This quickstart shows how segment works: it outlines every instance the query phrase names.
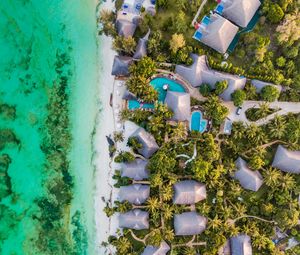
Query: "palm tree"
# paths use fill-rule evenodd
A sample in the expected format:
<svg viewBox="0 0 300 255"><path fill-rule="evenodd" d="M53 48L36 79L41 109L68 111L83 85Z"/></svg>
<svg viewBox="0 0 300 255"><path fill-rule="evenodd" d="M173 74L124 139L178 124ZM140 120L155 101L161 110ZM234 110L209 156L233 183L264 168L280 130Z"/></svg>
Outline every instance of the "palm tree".
<svg viewBox="0 0 300 255"><path fill-rule="evenodd" d="M266 185L272 188L274 188L278 187L282 175L280 171L271 167L270 167L263 173L265 184L266 182Z"/></svg>
<svg viewBox="0 0 300 255"><path fill-rule="evenodd" d="M159 209L160 207L160 202L158 198L156 197L152 197L148 198L148 199L146 203L147 203L147 209L151 212L153 212Z"/></svg>
<svg viewBox="0 0 300 255"><path fill-rule="evenodd" d="M172 141L173 139L176 143L177 142L181 140L185 139L187 133L186 131L186 127L184 123L178 123L178 124L174 129L173 127L172 137Z"/></svg>
<svg viewBox="0 0 300 255"><path fill-rule="evenodd" d="M253 123L252 123L247 127L246 132L246 137L250 140L254 139L259 131L259 129L257 125Z"/></svg>
<svg viewBox="0 0 300 255"><path fill-rule="evenodd" d="M163 212L163 218L166 220L170 220L173 216L174 211L174 207L167 204L163 204L161 208Z"/></svg>
<svg viewBox="0 0 300 255"><path fill-rule="evenodd" d="M163 201L170 201L172 199L173 195L173 187L170 185L165 185L167 186L163 186L161 189L161 196Z"/></svg>
<svg viewBox="0 0 300 255"><path fill-rule="evenodd" d="M245 214L247 211L246 206L242 204L238 203L240 204L236 204L235 207L235 209L237 213L238 218L239 217L243 215L245 215Z"/></svg>
<svg viewBox="0 0 300 255"><path fill-rule="evenodd" d="M219 229L222 224L222 220L218 218L218 215L217 215L211 220L210 220L208 229L209 228L211 227L213 230Z"/></svg>
<svg viewBox="0 0 300 255"><path fill-rule="evenodd" d="M294 177L290 174L287 174L283 175L281 179L280 186L285 190L292 190L296 185L296 183Z"/></svg>
<svg viewBox="0 0 300 255"><path fill-rule="evenodd" d="M268 102L264 102L260 104L258 109L257 110L255 114L255 117L258 119L266 117L270 112L269 102L268 104Z"/></svg>
<svg viewBox="0 0 300 255"><path fill-rule="evenodd" d="M233 137L235 140L240 139L243 137L245 131L245 127L243 123L244 122L235 122L233 125Z"/></svg>
<svg viewBox="0 0 300 255"><path fill-rule="evenodd" d="M269 242L269 239L264 235L260 234L258 235L257 235L252 238L252 242L253 246L259 250L264 249L266 248Z"/></svg>
<svg viewBox="0 0 300 255"><path fill-rule="evenodd" d="M167 240L171 242L174 238L175 237L174 230L172 228L166 227L163 229L163 232L164 240Z"/></svg>
<svg viewBox="0 0 300 255"><path fill-rule="evenodd" d="M276 115L273 120L268 126L270 136L273 138L277 139L281 139L285 135L286 131L286 122L282 116L278 115Z"/></svg>
<svg viewBox="0 0 300 255"><path fill-rule="evenodd" d="M131 248L131 244L128 238L127 238L123 236L122 236L117 239L118 240L113 241L113 245L115 246L119 254L126 254L129 250Z"/></svg>

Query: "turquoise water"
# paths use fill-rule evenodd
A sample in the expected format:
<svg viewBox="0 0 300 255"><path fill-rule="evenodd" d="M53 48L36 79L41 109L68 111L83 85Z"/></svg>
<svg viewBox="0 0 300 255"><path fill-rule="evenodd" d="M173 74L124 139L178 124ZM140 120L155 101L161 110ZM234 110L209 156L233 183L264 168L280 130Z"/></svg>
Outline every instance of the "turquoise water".
<svg viewBox="0 0 300 255"><path fill-rule="evenodd" d="M193 131L197 131L202 133L206 130L207 124L207 120L206 120L202 118L202 113L200 111L196 111L192 113L191 118L190 125L190 129Z"/></svg>
<svg viewBox="0 0 300 255"><path fill-rule="evenodd" d="M186 92L183 86L175 81L165 78L163 78L159 77L161 78L156 78L151 81L150 84L154 89L158 91L158 101L160 102L164 102L167 92L167 91L163 89L163 87L166 83L168 86L168 90L178 92ZM129 100L128 104L128 108L131 110L132 110L140 108L148 109L152 109L154 108L154 104L141 104L137 101L135 100Z"/></svg>
<svg viewBox="0 0 300 255"><path fill-rule="evenodd" d="M48 113L47 107L49 92L54 84L62 74L57 72L57 54L64 54L71 61L62 68L62 72L72 84L68 89L70 94L70 106L73 142L70 157L71 173L74 177L74 197L68 219L70 235L74 227L71 223L71 218L76 212L80 212L79 224L82 231L82 239L78 245L79 254L92 254L94 243L93 238L94 234L93 223L94 216L93 207L93 169L90 162L92 157L91 146L91 138L97 107L96 101L97 87L97 47L95 37L95 1L81 0L0 0L0 103L5 103L16 107L16 120L0 118L0 128L7 128L13 131L20 142L20 146L14 145L6 146L0 153L9 155L12 161L7 171L11 181L12 194L0 200L0 205L6 205L9 210L17 215L15 222L4 229L3 223L0 229L0 254L43 254L36 251L39 228L38 222L34 217L39 214L35 200L45 194L45 187L52 176L45 169L46 159L41 147L42 139L45 134L45 119Z"/></svg>

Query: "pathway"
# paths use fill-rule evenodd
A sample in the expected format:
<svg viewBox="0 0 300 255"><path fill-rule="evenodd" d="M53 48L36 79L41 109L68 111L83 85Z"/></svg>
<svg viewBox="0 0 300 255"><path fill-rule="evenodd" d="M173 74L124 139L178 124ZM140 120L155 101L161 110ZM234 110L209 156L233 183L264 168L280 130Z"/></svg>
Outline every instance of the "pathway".
<svg viewBox="0 0 300 255"><path fill-rule="evenodd" d="M246 101L243 103L240 115L236 114L237 107L235 107L231 101L229 102L223 102L223 106L224 105L229 109L229 113L228 118L232 121L241 121L247 124L256 123L257 125L261 125L265 124L275 117L277 115L285 115L289 113L300 113L300 103L292 102L273 102L269 104L269 107L273 109L279 108L282 109L270 115L255 122L249 121L246 117L246 111L251 108L259 108L261 103L263 103L263 101Z"/></svg>
<svg viewBox="0 0 300 255"><path fill-rule="evenodd" d="M194 25L198 18L200 14L202 9L206 3L207 1L208 0L203 0L194 18L191 24L191 26L195 26Z"/></svg>

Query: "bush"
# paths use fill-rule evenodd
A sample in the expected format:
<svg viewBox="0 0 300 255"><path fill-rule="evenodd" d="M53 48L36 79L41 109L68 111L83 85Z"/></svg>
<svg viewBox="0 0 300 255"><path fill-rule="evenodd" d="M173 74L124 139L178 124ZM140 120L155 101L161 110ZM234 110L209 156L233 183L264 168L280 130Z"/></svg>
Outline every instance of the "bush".
<svg viewBox="0 0 300 255"><path fill-rule="evenodd" d="M247 96L246 95L245 91L241 90L237 90L231 94L231 97L233 102L236 107L238 107L242 106L243 103Z"/></svg>
<svg viewBox="0 0 300 255"><path fill-rule="evenodd" d="M265 101L272 102L273 102L278 99L280 94L279 90L275 87L271 85L268 85L264 87L261 92L261 99Z"/></svg>
<svg viewBox="0 0 300 255"><path fill-rule="evenodd" d="M269 9L267 15L268 20L273 23L279 23L282 19L284 17L284 13L280 6L277 4L270 4Z"/></svg>
<svg viewBox="0 0 300 255"><path fill-rule="evenodd" d="M220 81L216 82L215 87L215 94L218 95L222 94L227 88L228 86L228 81L226 80L222 80L224 81Z"/></svg>
<svg viewBox="0 0 300 255"><path fill-rule="evenodd" d="M117 163L122 163L124 162L129 163L135 160L135 159L134 155L129 152L120 152L119 155L116 156L114 160Z"/></svg>
<svg viewBox="0 0 300 255"><path fill-rule="evenodd" d="M209 84L202 84L199 89L200 93L205 97L209 96L211 92L212 89L211 88Z"/></svg>

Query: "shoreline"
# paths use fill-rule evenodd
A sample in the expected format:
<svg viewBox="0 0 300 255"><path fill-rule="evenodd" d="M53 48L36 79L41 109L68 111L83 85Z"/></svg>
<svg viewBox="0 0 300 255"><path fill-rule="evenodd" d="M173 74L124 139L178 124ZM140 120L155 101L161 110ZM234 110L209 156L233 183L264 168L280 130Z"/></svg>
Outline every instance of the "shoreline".
<svg viewBox="0 0 300 255"><path fill-rule="evenodd" d="M108 251L111 252L108 247L103 247L101 242L107 242L109 236L116 232L117 225L113 218L108 218L103 210L106 206L106 202L113 201L115 194L113 186L113 179L111 178L113 174L112 160L109 156L108 144L106 138L115 131L115 125L113 109L110 105L110 96L114 89L115 78L111 75L111 71L114 57L117 53L111 48L112 44L112 38L102 35L97 37L98 47L98 57L101 61L99 72L99 76L98 89L99 93L97 97L97 105L99 106L100 110L97 115L94 131L93 142L93 165L95 169L95 187L94 200L95 222L96 233L95 238L95 254L106 254ZM110 1L100 3L98 13L103 9L114 10L114 2Z"/></svg>

